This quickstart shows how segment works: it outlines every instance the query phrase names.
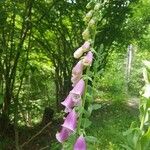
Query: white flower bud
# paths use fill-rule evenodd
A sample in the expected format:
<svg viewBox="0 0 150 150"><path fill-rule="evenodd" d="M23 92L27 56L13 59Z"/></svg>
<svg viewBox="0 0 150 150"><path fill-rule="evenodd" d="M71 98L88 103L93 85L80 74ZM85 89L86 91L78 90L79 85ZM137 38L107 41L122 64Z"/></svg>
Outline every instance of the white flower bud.
<svg viewBox="0 0 150 150"><path fill-rule="evenodd" d="M91 10L86 14L86 15L84 20L88 22L91 18L93 16L93 12L95 11Z"/></svg>
<svg viewBox="0 0 150 150"><path fill-rule="evenodd" d="M83 51L81 47L77 49L74 53L74 58L78 59L79 58L83 55Z"/></svg>
<svg viewBox="0 0 150 150"><path fill-rule="evenodd" d="M88 26L93 28L94 27L96 23L94 19L91 19L88 25L90 25Z"/></svg>
<svg viewBox="0 0 150 150"><path fill-rule="evenodd" d="M84 53L85 52L89 51L91 43L89 42L91 41L84 41L86 42L82 45L82 49Z"/></svg>
<svg viewBox="0 0 150 150"><path fill-rule="evenodd" d="M88 40L90 37L90 33L88 27L82 34L84 40Z"/></svg>
<svg viewBox="0 0 150 150"><path fill-rule="evenodd" d="M99 10L100 6L100 3L97 3L94 8L95 11Z"/></svg>
<svg viewBox="0 0 150 150"><path fill-rule="evenodd" d="M87 9L90 9L92 6L92 2L89 2L86 6Z"/></svg>

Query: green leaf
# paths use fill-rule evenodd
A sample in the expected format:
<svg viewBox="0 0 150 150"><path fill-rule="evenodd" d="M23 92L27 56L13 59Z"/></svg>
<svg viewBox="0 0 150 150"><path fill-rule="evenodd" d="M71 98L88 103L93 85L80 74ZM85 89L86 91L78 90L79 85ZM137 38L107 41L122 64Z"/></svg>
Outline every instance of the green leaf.
<svg viewBox="0 0 150 150"><path fill-rule="evenodd" d="M122 134L125 136L126 142L127 144L125 145L129 145L128 146L133 148L131 149L135 149L138 150L137 147L141 147L139 141L140 138L142 133L141 134L141 130L138 128L131 128Z"/></svg>
<svg viewBox="0 0 150 150"><path fill-rule="evenodd" d="M87 112L89 113L86 113L90 116L93 110L97 110L97 109L101 108L101 104L92 104L88 107L88 111Z"/></svg>
<svg viewBox="0 0 150 150"><path fill-rule="evenodd" d="M142 150L148 150L148 149L150 146L150 126L148 130L142 137L141 140L141 146Z"/></svg>
<svg viewBox="0 0 150 150"><path fill-rule="evenodd" d="M79 115L85 112L85 109L81 106L83 105L78 105L80 106L76 107L76 112L77 110Z"/></svg>
<svg viewBox="0 0 150 150"><path fill-rule="evenodd" d="M101 108L101 104L93 104L92 107L93 110L96 110Z"/></svg>
<svg viewBox="0 0 150 150"><path fill-rule="evenodd" d="M91 114L93 109L91 104L88 108L88 113L90 117Z"/></svg>
<svg viewBox="0 0 150 150"><path fill-rule="evenodd" d="M138 128L137 122L135 121L133 121L130 126L130 129Z"/></svg>
<svg viewBox="0 0 150 150"><path fill-rule="evenodd" d="M122 144L120 145L127 150L132 150L134 149L128 146L129 145Z"/></svg>
<svg viewBox="0 0 150 150"><path fill-rule="evenodd" d="M87 75L83 75L83 79L86 80L88 80L92 82L92 78L91 77Z"/></svg>
<svg viewBox="0 0 150 150"><path fill-rule="evenodd" d="M86 136L85 139L86 137L86 141L94 143L99 141L98 140L96 137L92 136Z"/></svg>
<svg viewBox="0 0 150 150"><path fill-rule="evenodd" d="M85 118L82 119L82 124L83 128L88 128L92 123L89 119Z"/></svg>

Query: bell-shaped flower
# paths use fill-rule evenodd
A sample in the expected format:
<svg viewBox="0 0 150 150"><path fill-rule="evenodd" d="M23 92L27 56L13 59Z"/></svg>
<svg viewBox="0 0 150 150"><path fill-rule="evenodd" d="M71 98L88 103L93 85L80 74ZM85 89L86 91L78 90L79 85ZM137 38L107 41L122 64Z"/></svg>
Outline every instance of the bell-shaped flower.
<svg viewBox="0 0 150 150"><path fill-rule="evenodd" d="M73 109L67 116L65 119L65 120L62 126L72 131L75 131L77 124L77 115L75 111Z"/></svg>
<svg viewBox="0 0 150 150"><path fill-rule="evenodd" d="M70 135L72 132L72 131L64 127L62 127L61 131L57 133L56 134L56 139L61 143L62 143L66 140L67 140Z"/></svg>
<svg viewBox="0 0 150 150"><path fill-rule="evenodd" d="M76 141L76 143L74 145L74 150L86 150L86 142L83 136L81 135Z"/></svg>
<svg viewBox="0 0 150 150"><path fill-rule="evenodd" d="M92 64L93 58L93 54L90 50L85 57L82 59L84 60L82 60L84 65L86 66L90 66Z"/></svg>
<svg viewBox="0 0 150 150"><path fill-rule="evenodd" d="M71 81L73 84L72 85L73 87L78 83L82 76L82 74L76 75L72 74Z"/></svg>
<svg viewBox="0 0 150 150"><path fill-rule="evenodd" d="M83 55L83 51L81 46L80 48L79 48L75 51L73 55L74 55L74 58L78 59L79 58Z"/></svg>
<svg viewBox="0 0 150 150"><path fill-rule="evenodd" d="M65 112L68 113L66 112L71 112L73 107L74 107L75 103L73 100L72 95L69 94L66 99L62 102L61 103L64 107L65 105Z"/></svg>
<svg viewBox="0 0 150 150"><path fill-rule="evenodd" d="M70 92L71 94L76 95L80 97L81 97L84 91L85 85L85 83L83 79L80 79L79 81Z"/></svg>
<svg viewBox="0 0 150 150"><path fill-rule="evenodd" d="M90 47L90 44L92 44L88 41L87 41L82 45L82 49L84 53L85 52L89 51Z"/></svg>
<svg viewBox="0 0 150 150"><path fill-rule="evenodd" d="M72 70L72 74L77 75L81 75L83 71L83 64L81 60L75 65L75 66Z"/></svg>

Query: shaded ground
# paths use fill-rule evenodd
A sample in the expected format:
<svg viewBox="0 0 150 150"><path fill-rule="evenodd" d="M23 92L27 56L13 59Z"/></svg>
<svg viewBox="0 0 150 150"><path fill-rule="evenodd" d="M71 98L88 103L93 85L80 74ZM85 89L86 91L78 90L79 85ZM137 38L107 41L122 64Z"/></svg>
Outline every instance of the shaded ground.
<svg viewBox="0 0 150 150"><path fill-rule="evenodd" d="M124 139L123 132L124 132L130 127L131 123L131 122L135 121L138 125L138 117L139 113L137 107L129 106L128 103L108 103L110 102L101 105L103 106L97 111L93 112L91 119L92 121L92 126L89 128L88 133L90 135L94 136L98 138L98 143L93 144L89 144L89 149L94 150L123 150L121 146L121 144L123 144Z"/></svg>
<svg viewBox="0 0 150 150"><path fill-rule="evenodd" d="M21 127L17 130L19 130L19 142L21 148L22 146L22 150L49 150L53 149L52 146L53 141L55 138L56 131L58 130L59 126L59 121L54 120L53 122L46 125L40 124L33 127L32 128L28 127ZM9 125L9 126L5 132L6 133L0 133L0 150L15 150L15 143L14 139L15 139L13 126L11 125Z"/></svg>

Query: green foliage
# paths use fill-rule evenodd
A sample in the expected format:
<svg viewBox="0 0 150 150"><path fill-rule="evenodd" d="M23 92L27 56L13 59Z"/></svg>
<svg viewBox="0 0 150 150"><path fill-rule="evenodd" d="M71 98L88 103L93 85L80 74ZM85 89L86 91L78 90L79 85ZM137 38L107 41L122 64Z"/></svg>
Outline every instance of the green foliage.
<svg viewBox="0 0 150 150"><path fill-rule="evenodd" d="M142 96L139 107L140 111L140 126L134 126L133 122L131 126L131 127L125 134L127 141L125 146L127 150L148 150L150 146L150 126L149 128L150 122L149 111L150 107L150 103L149 99L150 97L150 93L149 78L148 78L150 73L148 68L149 68L150 63L147 60L145 63L145 70L143 72L145 82L145 86L141 94L142 94Z"/></svg>
<svg viewBox="0 0 150 150"><path fill-rule="evenodd" d="M103 74L95 75L97 76L95 80L95 89L97 89L97 92L99 99L104 99L118 101L122 101L126 99L125 86L125 66L123 65L124 61L124 56L120 55L115 52L113 52L110 56L106 68L105 73ZM97 84L98 83L100 84Z"/></svg>
<svg viewBox="0 0 150 150"><path fill-rule="evenodd" d="M92 135L97 137L98 141L95 141L95 143L91 143L88 145L89 149L93 149L102 150L100 149L107 150L124 150L121 145L123 144L124 140L123 136L123 132L128 129L130 125L133 120L138 124L138 120L137 116L138 116L137 110L133 110L133 108L129 108L125 105L121 103L103 103L101 109L98 110L93 112L91 118L92 124L88 130L87 135Z"/></svg>
<svg viewBox="0 0 150 150"><path fill-rule="evenodd" d="M150 56L150 54L147 50L145 46L143 44L143 47L137 47L135 50L133 58L132 67L130 80L129 85L129 91L130 95L137 96L139 97L140 96L140 92L144 84L143 80L141 80L142 76L142 70L143 66L142 61L146 59L148 60ZM143 42L145 42L144 40Z"/></svg>

